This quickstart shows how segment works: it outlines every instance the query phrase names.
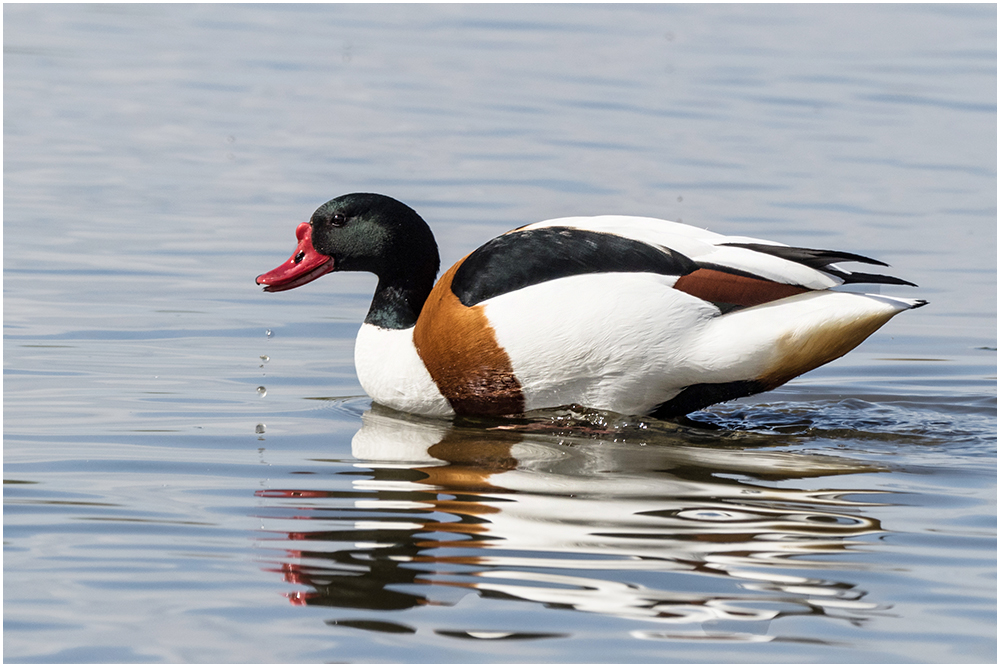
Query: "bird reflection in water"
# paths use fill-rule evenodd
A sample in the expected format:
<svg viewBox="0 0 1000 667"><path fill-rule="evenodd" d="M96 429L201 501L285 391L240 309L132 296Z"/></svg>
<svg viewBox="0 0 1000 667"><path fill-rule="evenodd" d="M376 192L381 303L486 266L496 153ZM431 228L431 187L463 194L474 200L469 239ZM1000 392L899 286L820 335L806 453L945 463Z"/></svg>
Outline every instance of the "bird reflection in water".
<svg viewBox="0 0 1000 667"><path fill-rule="evenodd" d="M774 451L782 436L721 432L656 422L636 423L597 413L551 412L545 418L511 423L454 423L410 417L376 406L363 415L363 426L352 441L353 463L329 462L336 475L309 476L310 488L261 490L268 509L268 531L284 544L274 569L305 589L288 594L291 603L375 612L454 604L470 591L487 598L527 602L645 622L632 635L649 639L775 640L771 622L782 617L809 615L861 622L880 610L854 582L836 580L850 575L850 564L828 558L862 545L856 538L881 533L879 522L867 515L877 505L864 489L796 489L787 481L879 471L870 464L798 452ZM529 627L434 630L488 639L545 637ZM384 632L416 632L412 627L381 618L332 620L332 624Z"/></svg>

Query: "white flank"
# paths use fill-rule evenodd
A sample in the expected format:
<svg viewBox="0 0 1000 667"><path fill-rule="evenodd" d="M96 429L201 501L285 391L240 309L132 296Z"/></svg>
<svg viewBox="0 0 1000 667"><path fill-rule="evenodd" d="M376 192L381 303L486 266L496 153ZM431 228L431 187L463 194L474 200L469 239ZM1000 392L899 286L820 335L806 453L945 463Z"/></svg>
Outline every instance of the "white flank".
<svg viewBox="0 0 1000 667"><path fill-rule="evenodd" d="M645 273L581 274L538 284L484 301L485 313L494 328L500 345L507 351L523 390L527 410L576 403L627 413L644 413L674 396L683 387L696 380L678 375L692 344L719 311L711 304L671 288L677 277Z"/></svg>
<svg viewBox="0 0 1000 667"><path fill-rule="evenodd" d="M419 356L413 342L413 328L402 330L384 329L365 323L358 332L355 348L355 364L359 381L366 393L378 403L397 410L435 416L449 416L455 414L450 405L438 389Z"/></svg>
<svg viewBox="0 0 1000 667"><path fill-rule="evenodd" d="M676 278L658 275L622 273L573 276L532 286L485 301L485 310L522 386L528 410L574 403L605 408L627 414L643 414L677 395L684 387L694 384L753 380L782 367L791 352L796 352L815 337L865 320L882 324L895 314L915 305L915 301L829 291L811 292L723 315L711 304L671 288Z"/></svg>

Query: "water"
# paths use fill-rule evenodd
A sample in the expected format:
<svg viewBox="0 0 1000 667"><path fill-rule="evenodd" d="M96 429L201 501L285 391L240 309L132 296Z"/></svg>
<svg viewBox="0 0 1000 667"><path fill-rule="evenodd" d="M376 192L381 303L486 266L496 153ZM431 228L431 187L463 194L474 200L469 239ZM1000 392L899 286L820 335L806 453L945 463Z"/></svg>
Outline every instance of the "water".
<svg viewBox="0 0 1000 667"><path fill-rule="evenodd" d="M4 658L10 662L996 662L996 6L340 6L6 5L4 91ZM547 217L611 212L667 217L720 231L875 255L920 288L886 287L885 292L929 299L929 307L902 314L849 356L773 392L699 412L695 424L673 424L600 413L560 411L517 422L427 422L371 407L353 375L353 338L375 283L372 276L340 274L288 293L262 294L252 278L284 260L294 247L294 226L330 197L360 189L386 193L413 205L435 228L446 265L501 231Z"/></svg>

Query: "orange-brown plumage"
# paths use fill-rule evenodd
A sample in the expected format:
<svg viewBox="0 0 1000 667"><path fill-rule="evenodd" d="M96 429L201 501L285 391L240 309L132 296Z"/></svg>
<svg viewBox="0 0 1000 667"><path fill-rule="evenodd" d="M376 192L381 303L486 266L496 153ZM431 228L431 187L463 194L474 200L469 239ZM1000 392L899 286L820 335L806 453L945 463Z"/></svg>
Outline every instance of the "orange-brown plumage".
<svg viewBox="0 0 1000 667"><path fill-rule="evenodd" d="M429 373L441 392L458 413L506 415L523 413L524 399L519 382L514 374L509 356L498 343L493 329L485 315L483 306L465 307L451 290L451 284L461 260L443 275L432 290L422 309L413 333L414 344Z"/></svg>
<svg viewBox="0 0 1000 667"><path fill-rule="evenodd" d="M780 283L769 280L735 274L707 268L701 268L678 279L673 288L710 302L745 307L758 305L808 291L805 287Z"/></svg>

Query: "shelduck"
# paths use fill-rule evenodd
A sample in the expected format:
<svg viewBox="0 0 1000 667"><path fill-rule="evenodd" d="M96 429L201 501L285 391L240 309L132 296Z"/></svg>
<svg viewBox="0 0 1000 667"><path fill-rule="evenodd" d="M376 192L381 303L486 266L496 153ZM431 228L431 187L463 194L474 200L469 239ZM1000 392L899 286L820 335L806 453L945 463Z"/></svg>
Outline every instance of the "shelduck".
<svg viewBox="0 0 1000 667"><path fill-rule="evenodd" d="M440 258L431 229L413 209L387 196L357 192L330 200L296 228L298 246L289 261L255 279L268 293L296 288L332 271L369 271L379 277L373 300L356 340L355 361L360 384L374 401L397 410L426 415L518 415L533 410L573 404L623 413L666 418L684 415L710 405L776 388L793 378L846 354L898 313L924 305L927 301L834 290L851 282L915 286L900 278L846 270L839 263L886 264L848 252L792 247L770 241L725 235L661 219L615 215L557 218L520 227L495 238L457 262L436 281Z"/></svg>

